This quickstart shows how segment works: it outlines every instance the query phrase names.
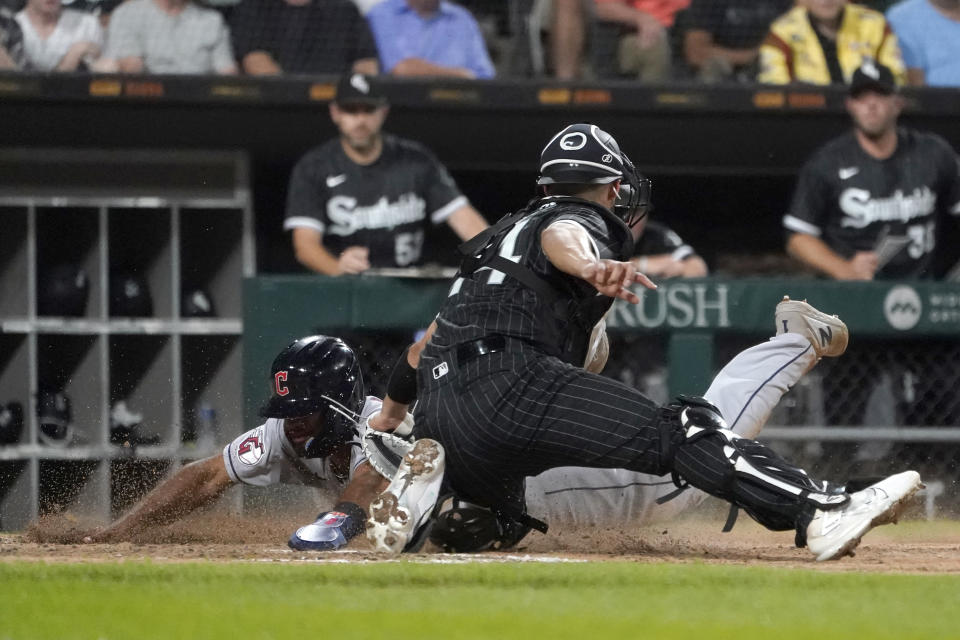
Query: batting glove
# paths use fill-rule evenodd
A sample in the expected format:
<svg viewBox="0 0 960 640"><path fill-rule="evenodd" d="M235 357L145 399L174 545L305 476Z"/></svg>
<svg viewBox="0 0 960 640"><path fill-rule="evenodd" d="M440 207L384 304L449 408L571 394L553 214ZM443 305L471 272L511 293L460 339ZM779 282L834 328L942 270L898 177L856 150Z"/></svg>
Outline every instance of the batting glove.
<svg viewBox="0 0 960 640"><path fill-rule="evenodd" d="M329 551L338 549L347 544L349 540L361 531L366 517L364 511L359 506L352 503L342 502L335 506L334 510L320 514L315 522L300 528L289 538L288 545L291 549L303 551Z"/></svg>

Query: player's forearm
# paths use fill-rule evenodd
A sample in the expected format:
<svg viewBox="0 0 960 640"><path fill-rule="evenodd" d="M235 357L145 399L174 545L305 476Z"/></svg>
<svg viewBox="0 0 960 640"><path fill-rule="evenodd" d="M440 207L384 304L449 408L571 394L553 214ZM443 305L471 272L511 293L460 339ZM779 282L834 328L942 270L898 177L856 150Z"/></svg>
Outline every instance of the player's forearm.
<svg viewBox="0 0 960 640"><path fill-rule="evenodd" d="M556 268L565 273L581 278L588 267L597 264L597 258L593 251L589 236L583 228L576 224L566 224L561 222L552 224L541 233L541 245L547 258Z"/></svg>
<svg viewBox="0 0 960 640"><path fill-rule="evenodd" d="M381 492L386 489L389 481L378 473L368 462L363 462L356 469L350 482L344 489L339 498L339 502L351 502L360 506L365 510L369 508L370 502Z"/></svg>
<svg viewBox="0 0 960 640"><path fill-rule="evenodd" d="M819 238L806 234L796 233L791 235L787 243L787 253L804 264L824 274L836 279L845 279L849 270L849 264L844 258L835 252Z"/></svg>
<svg viewBox="0 0 960 640"><path fill-rule="evenodd" d="M211 504L233 483L227 474L221 456L214 456L207 459L195 462L182 468L172 477L150 492L134 510L99 535L96 539L106 542L123 540L139 533L152 526L158 526L171 523L185 516L199 508Z"/></svg>
<svg viewBox="0 0 960 640"><path fill-rule="evenodd" d="M295 255L298 262L307 268L319 273L327 275L340 275L341 271L338 259L330 252L321 245L315 243L310 246L304 246L299 243L295 243Z"/></svg>
<svg viewBox="0 0 960 640"><path fill-rule="evenodd" d="M705 261L699 256L695 255L682 260L682 277L691 278L703 277L707 275L709 271Z"/></svg>
<svg viewBox="0 0 960 640"><path fill-rule="evenodd" d="M465 205L455 211L448 219L448 223L461 240L465 241L470 239L488 227L487 221L471 205Z"/></svg>
<svg viewBox="0 0 960 640"><path fill-rule="evenodd" d="M407 417L408 406L416 399L416 373L422 352L432 336L436 328L435 320L428 328L422 337L408 348L395 365L388 382L387 393L383 400L380 412L370 419L370 426L375 429L383 431L394 431Z"/></svg>

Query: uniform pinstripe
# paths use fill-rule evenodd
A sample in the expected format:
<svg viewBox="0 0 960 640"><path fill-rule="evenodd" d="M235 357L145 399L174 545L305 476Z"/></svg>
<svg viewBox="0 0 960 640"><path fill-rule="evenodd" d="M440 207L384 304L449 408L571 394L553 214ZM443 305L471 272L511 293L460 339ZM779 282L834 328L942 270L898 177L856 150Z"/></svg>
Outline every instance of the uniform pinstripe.
<svg viewBox="0 0 960 640"><path fill-rule="evenodd" d="M612 299L600 296L588 283L555 270L539 246L540 231L557 219L579 223L594 241L600 258L626 259L633 247L627 226L603 209L560 201L538 209L500 235L481 255L480 265L490 251L524 266L561 292L558 301L541 300L538 293L501 272L481 268L457 280L437 319L437 329L421 357L418 373L420 398L415 411L415 438L431 437L445 446L447 461L445 481L460 498L515 516L525 513L524 477L565 466L619 468L657 475L674 472L693 486L741 506L762 523L775 530L799 527L808 511L803 501L761 484L735 483L725 440L719 434L688 441L673 420L661 419L660 407L633 388L582 369L588 332L610 307ZM772 469L795 469L761 444L748 441L753 461ZM495 337L498 351L477 355L475 345Z"/></svg>

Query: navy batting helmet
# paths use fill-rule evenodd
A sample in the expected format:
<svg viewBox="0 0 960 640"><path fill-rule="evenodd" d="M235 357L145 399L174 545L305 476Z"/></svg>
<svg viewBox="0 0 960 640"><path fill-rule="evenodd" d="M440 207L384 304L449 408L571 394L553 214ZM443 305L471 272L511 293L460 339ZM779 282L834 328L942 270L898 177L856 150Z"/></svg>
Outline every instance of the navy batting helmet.
<svg viewBox="0 0 960 640"><path fill-rule="evenodd" d="M297 340L284 349L275 359L271 367L272 395L259 411L262 416L276 418L294 418L322 412L322 430L307 445L308 455L319 456L337 444L349 441L355 431L365 396L363 381L358 359L354 351L339 338L317 335Z"/></svg>

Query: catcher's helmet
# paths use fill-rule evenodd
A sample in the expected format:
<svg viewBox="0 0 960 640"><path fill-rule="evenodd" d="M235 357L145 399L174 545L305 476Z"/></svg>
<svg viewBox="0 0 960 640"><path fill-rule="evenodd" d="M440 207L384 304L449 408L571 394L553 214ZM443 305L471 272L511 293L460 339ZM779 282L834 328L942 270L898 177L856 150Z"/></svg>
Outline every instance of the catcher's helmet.
<svg viewBox="0 0 960 640"><path fill-rule="evenodd" d="M623 179L624 175L623 157L618 144L612 136L595 125L581 123L567 126L553 137L541 152L538 185L557 184L604 184Z"/></svg>
<svg viewBox="0 0 960 640"><path fill-rule="evenodd" d="M644 187L634 165L620 147L612 135L592 124L578 123L566 127L555 135L541 152L538 185L565 184L607 184L619 180L625 185L632 186L630 200L625 208L616 208L615 213L631 226L643 217L645 210L637 212L637 203L643 191L649 192L649 186Z"/></svg>
<svg viewBox="0 0 960 640"><path fill-rule="evenodd" d="M44 270L38 290L37 311L39 315L66 316L80 316L84 315L89 293L89 281L85 270L79 266L67 264L53 266Z"/></svg>
<svg viewBox="0 0 960 640"><path fill-rule="evenodd" d="M261 416L276 418L294 418L322 412L322 429L306 445L308 457L319 457L336 445L348 441L354 433L365 396L363 381L358 359L354 351L339 338L317 335L296 340L275 357L271 370L272 394L260 411Z"/></svg>
<svg viewBox="0 0 960 640"><path fill-rule="evenodd" d="M148 317L153 315L153 306L147 282L143 277L132 272L116 272L111 275L110 282L110 298L109 311L111 316L130 317Z"/></svg>

